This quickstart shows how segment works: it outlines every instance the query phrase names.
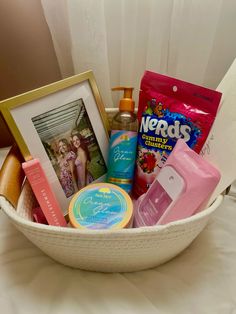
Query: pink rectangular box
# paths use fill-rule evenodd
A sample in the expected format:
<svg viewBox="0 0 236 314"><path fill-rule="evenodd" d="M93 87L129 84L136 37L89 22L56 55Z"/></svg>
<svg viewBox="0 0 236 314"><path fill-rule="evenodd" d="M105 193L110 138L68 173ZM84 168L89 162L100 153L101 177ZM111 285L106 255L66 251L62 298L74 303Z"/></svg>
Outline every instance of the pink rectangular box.
<svg viewBox="0 0 236 314"><path fill-rule="evenodd" d="M22 167L29 182L35 195L38 202L46 218L49 225L59 226L63 226L64 228L67 224L58 202L51 188L43 170L39 160L37 159L33 159L23 163Z"/></svg>

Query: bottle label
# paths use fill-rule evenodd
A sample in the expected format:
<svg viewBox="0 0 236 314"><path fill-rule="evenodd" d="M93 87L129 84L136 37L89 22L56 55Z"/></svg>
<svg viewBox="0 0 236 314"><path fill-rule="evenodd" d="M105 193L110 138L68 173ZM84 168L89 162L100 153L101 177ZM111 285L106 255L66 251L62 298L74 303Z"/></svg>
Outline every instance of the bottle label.
<svg viewBox="0 0 236 314"><path fill-rule="evenodd" d="M115 184L119 186L129 193L131 190L135 164L136 156L137 132L132 131L120 130L113 130L111 133L109 153L108 164L108 168L107 181L111 183Z"/></svg>

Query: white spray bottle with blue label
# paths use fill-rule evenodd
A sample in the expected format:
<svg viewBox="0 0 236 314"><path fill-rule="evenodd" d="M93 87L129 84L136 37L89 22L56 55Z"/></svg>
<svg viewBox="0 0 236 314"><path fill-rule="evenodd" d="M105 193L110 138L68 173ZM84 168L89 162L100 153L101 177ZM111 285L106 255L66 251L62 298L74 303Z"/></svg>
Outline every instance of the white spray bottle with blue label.
<svg viewBox="0 0 236 314"><path fill-rule="evenodd" d="M124 95L119 104L119 111L114 117L112 121L108 161L108 165L107 182L115 184L119 186L124 189L127 193L131 193L136 157L137 136L138 126L138 121L135 113L134 112L134 102L132 96L133 88L129 87L116 87L111 90L124 90Z"/></svg>

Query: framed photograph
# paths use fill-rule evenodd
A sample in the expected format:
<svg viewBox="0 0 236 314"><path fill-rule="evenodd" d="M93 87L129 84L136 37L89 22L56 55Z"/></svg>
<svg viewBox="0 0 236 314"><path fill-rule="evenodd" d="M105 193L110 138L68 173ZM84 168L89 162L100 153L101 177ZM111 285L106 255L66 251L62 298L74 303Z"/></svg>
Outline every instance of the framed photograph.
<svg viewBox="0 0 236 314"><path fill-rule="evenodd" d="M76 192L91 182L105 181L107 169L106 165L109 142L108 130L109 126L106 114L92 71L90 71L62 80L4 101L0 102L0 107L2 114L20 149L26 161L35 158L39 159L44 171L64 213L67 213L70 200Z"/></svg>

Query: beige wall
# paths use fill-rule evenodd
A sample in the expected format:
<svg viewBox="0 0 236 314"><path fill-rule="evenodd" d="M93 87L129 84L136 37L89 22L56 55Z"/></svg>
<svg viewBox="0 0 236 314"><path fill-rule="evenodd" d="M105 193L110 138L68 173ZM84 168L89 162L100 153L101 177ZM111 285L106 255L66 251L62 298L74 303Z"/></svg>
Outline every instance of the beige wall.
<svg viewBox="0 0 236 314"><path fill-rule="evenodd" d="M0 3L0 100L2 100L61 79L61 76L49 30L44 17L40 0L1 0ZM10 144L10 137L1 117L0 118L0 147L5 146Z"/></svg>

